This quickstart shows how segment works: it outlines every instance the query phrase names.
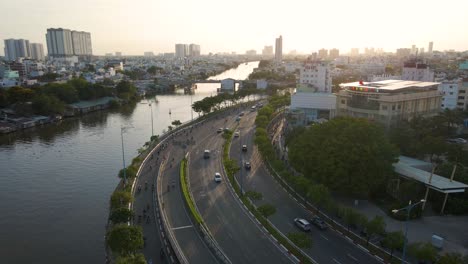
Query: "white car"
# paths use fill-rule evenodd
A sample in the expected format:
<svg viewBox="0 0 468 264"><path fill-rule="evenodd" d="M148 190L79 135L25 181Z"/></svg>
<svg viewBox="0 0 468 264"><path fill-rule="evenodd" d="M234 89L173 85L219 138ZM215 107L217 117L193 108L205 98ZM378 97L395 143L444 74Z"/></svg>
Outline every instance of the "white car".
<svg viewBox="0 0 468 264"><path fill-rule="evenodd" d="M221 179L221 174L217 172L216 171L214 178L215 182L219 183L220 181L221 183L222 177Z"/></svg>
<svg viewBox="0 0 468 264"><path fill-rule="evenodd" d="M311 227L310 229L310 224L307 220L300 218L296 218L295 217L294 222L296 225L297 226L303 231L308 232L306 231L310 231Z"/></svg>
<svg viewBox="0 0 468 264"><path fill-rule="evenodd" d="M234 137L239 137L240 136L239 132L235 132L234 135Z"/></svg>

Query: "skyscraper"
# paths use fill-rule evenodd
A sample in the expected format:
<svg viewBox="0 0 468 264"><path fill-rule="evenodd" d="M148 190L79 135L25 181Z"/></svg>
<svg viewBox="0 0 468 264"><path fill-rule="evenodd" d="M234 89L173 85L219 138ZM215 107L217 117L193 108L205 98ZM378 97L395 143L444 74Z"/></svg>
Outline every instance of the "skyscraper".
<svg viewBox="0 0 468 264"><path fill-rule="evenodd" d="M46 35L48 54L51 57L58 58L63 57L67 57L75 55L78 56L88 56L92 55L92 48L91 37L90 33L81 31L73 31L68 29L56 28L49 28Z"/></svg>
<svg viewBox="0 0 468 264"><path fill-rule="evenodd" d="M330 60L331 59L335 59L339 57L339 50L335 48L333 49L331 49L329 53Z"/></svg>
<svg viewBox="0 0 468 264"><path fill-rule="evenodd" d="M428 53L431 54L433 53L433 42L431 42L433 41L429 42L428 49Z"/></svg>
<svg viewBox="0 0 468 264"><path fill-rule="evenodd" d="M282 37L280 34L279 38L276 38L275 47L275 60L277 63L281 63L282 61L282 51L283 45L282 41Z"/></svg>
<svg viewBox="0 0 468 264"><path fill-rule="evenodd" d="M184 58L184 57L188 56L188 45L186 44L175 44L175 54L176 58Z"/></svg>
<svg viewBox="0 0 468 264"><path fill-rule="evenodd" d="M200 45L194 44L190 44L189 47L189 53L188 55L192 57L196 57L200 56L201 52L200 49Z"/></svg>
<svg viewBox="0 0 468 264"><path fill-rule="evenodd" d="M27 58L29 58L31 55L29 40L19 39L6 39L5 41L4 39L5 48L4 46L5 58L6 60L13 61L20 57Z"/></svg>
<svg viewBox="0 0 468 264"><path fill-rule="evenodd" d="M318 58L321 59L326 59L328 56L328 50L326 49L320 49L318 52Z"/></svg>
<svg viewBox="0 0 468 264"><path fill-rule="evenodd" d="M265 56L272 56L273 54L273 46L264 46L264 49L262 51L262 55Z"/></svg>
<svg viewBox="0 0 468 264"><path fill-rule="evenodd" d="M44 61L45 60L43 44L39 43L31 43L30 46L31 54L31 58L35 60L42 61Z"/></svg>

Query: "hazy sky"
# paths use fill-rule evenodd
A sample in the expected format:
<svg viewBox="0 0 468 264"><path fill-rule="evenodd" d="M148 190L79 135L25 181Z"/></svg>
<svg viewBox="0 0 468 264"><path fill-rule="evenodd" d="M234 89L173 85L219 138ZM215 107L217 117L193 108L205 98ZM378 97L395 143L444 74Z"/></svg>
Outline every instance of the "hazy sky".
<svg viewBox="0 0 468 264"><path fill-rule="evenodd" d="M0 30L0 39L13 38L23 38L35 42L43 43L46 54L45 30L50 27L60 27L91 32L94 55L101 55L108 52L120 51L125 54L142 55L144 51L163 52L174 52L174 43L196 43L201 45L202 54L225 51L243 53L249 49L255 49L260 52L264 45L273 45L276 36L283 35L283 53L292 50L309 53L322 48L339 48L341 53L348 52L351 47L380 47L387 51L393 51L399 47L409 47L413 44L426 49L429 41L434 41L434 50L454 49L459 50L468 50L468 0L429 1L425 0L325 0L321 1L307 0L289 0L283 1L265 0L68 0L2 0L0 4L1 15ZM3 41L0 42L0 52L3 56Z"/></svg>

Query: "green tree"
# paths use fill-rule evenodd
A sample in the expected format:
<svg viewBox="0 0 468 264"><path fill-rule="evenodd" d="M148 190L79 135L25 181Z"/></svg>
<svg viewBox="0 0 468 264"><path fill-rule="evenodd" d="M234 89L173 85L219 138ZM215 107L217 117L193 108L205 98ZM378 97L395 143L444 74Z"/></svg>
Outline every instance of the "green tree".
<svg viewBox="0 0 468 264"><path fill-rule="evenodd" d="M435 263L440 264L465 264L467 263L466 260L464 261L463 257L461 254L457 253L446 253Z"/></svg>
<svg viewBox="0 0 468 264"><path fill-rule="evenodd" d="M289 148L289 159L294 167L308 177L316 182L323 184L332 190L342 193L360 196L368 196L374 191L378 191L387 181L393 173L393 163L397 162L398 150L387 140L382 127L367 120L348 117L339 117L322 124L312 126L296 138L291 141Z"/></svg>
<svg viewBox="0 0 468 264"><path fill-rule="evenodd" d="M171 123L171 124L177 127L181 125L182 124L180 120L176 120Z"/></svg>
<svg viewBox="0 0 468 264"><path fill-rule="evenodd" d="M301 248L310 248L312 245L312 241L310 237L306 234L302 232L292 232L287 234L288 239L292 241L295 245Z"/></svg>
<svg viewBox="0 0 468 264"><path fill-rule="evenodd" d="M366 227L367 235L367 239L366 243L368 246L370 238L375 234L379 234L381 235L385 233L385 230L386 224L382 216L375 216L372 220L367 223Z"/></svg>
<svg viewBox="0 0 468 264"><path fill-rule="evenodd" d="M132 254L128 256L118 256L116 259L116 264L147 264L146 260L143 254L142 253L138 253L136 254Z"/></svg>
<svg viewBox="0 0 468 264"><path fill-rule="evenodd" d="M32 100L32 107L35 113L41 115L62 114L64 113L65 109L65 104L53 95L49 96L44 94L37 96Z"/></svg>
<svg viewBox="0 0 468 264"><path fill-rule="evenodd" d="M10 88L6 90L6 97L8 100L9 104L13 104L19 102L29 102L33 98L35 94L33 90L32 89L16 86Z"/></svg>
<svg viewBox="0 0 468 264"><path fill-rule="evenodd" d="M266 218L267 218L272 215L276 213L276 207L270 204L266 204L262 205L257 208L260 213Z"/></svg>
<svg viewBox="0 0 468 264"><path fill-rule="evenodd" d="M58 74L54 73L47 73L43 75L38 77L38 80L41 82L52 82L56 80L59 76Z"/></svg>
<svg viewBox="0 0 468 264"><path fill-rule="evenodd" d="M115 209L111 212L110 219L114 224L121 223L125 223L129 222L133 215L134 215L133 211L125 207L120 207L116 209Z"/></svg>
<svg viewBox="0 0 468 264"><path fill-rule="evenodd" d="M119 208L119 207L128 205L133 199L131 193L127 191L116 191L112 194L111 199L111 208Z"/></svg>
<svg viewBox="0 0 468 264"><path fill-rule="evenodd" d="M253 200L261 200L263 197L262 193L254 191L248 191L244 194L248 197Z"/></svg>
<svg viewBox="0 0 468 264"><path fill-rule="evenodd" d="M428 261L435 262L437 258L437 252L435 248L429 243L413 243L415 244L411 244L408 248L408 253L420 261Z"/></svg>
<svg viewBox="0 0 468 264"><path fill-rule="evenodd" d="M153 74L153 75L157 73L158 68L156 66L152 66L148 68L147 71L148 73Z"/></svg>
<svg viewBox="0 0 468 264"><path fill-rule="evenodd" d="M346 223L348 232L349 232L351 226L356 226L359 220L359 217L356 211L351 208L345 207L341 209L343 210L343 215L345 223Z"/></svg>
<svg viewBox="0 0 468 264"><path fill-rule="evenodd" d="M128 81L122 80L117 84L116 89L118 97L127 100L129 100L136 95L137 90L135 86Z"/></svg>
<svg viewBox="0 0 468 264"><path fill-rule="evenodd" d="M394 251L395 250L402 250L403 248L405 238L403 232L399 231L397 232L391 232L387 234L382 242L384 246L390 249L390 254L391 252L390 259L392 259Z"/></svg>
<svg viewBox="0 0 468 264"><path fill-rule="evenodd" d="M107 238L106 239L107 243L113 252L123 256L129 256L135 253L139 250L143 248L144 241L143 240L142 228L138 226L129 226L125 224L118 224L113 227L107 234Z"/></svg>
<svg viewBox="0 0 468 264"><path fill-rule="evenodd" d="M319 207L322 205L325 205L330 198L330 196L328 188L322 184L311 184L308 188L307 196L312 202L313 203Z"/></svg>
<svg viewBox="0 0 468 264"><path fill-rule="evenodd" d="M64 84L58 83L49 83L44 86L42 90L45 94L57 96L56 97L68 104L76 102L79 100L78 92L77 91L73 86L68 83Z"/></svg>

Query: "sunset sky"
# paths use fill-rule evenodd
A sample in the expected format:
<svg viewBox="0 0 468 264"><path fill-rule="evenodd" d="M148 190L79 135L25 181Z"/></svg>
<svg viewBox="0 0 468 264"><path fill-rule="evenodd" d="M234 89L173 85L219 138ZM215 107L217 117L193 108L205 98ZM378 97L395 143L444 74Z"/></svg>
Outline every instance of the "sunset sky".
<svg viewBox="0 0 468 264"><path fill-rule="evenodd" d="M217 0L93 0L13 0L0 3L1 16L0 31L0 54L3 55L3 39L12 38L21 38L44 44L46 54L45 38L46 28L59 27L90 32L92 37L93 53L98 56L110 52L120 51L127 55L142 55L144 51L163 52L174 52L174 43L196 43L201 45L202 55L211 52L232 52L243 53L249 49L256 49L258 53L266 45L273 45L276 37L283 34L283 53L295 49L300 52L307 53L323 48L339 48L341 53L347 53L351 47L369 47L382 48L386 51L393 51L397 48L415 45L427 49L428 41L434 41L434 50L454 49L459 51L468 50L468 0L429 1L415 0L395 0L391 1L361 0L348 1L328 0L324 1L302 0L273 1L269 0L239 0L233 1Z"/></svg>

